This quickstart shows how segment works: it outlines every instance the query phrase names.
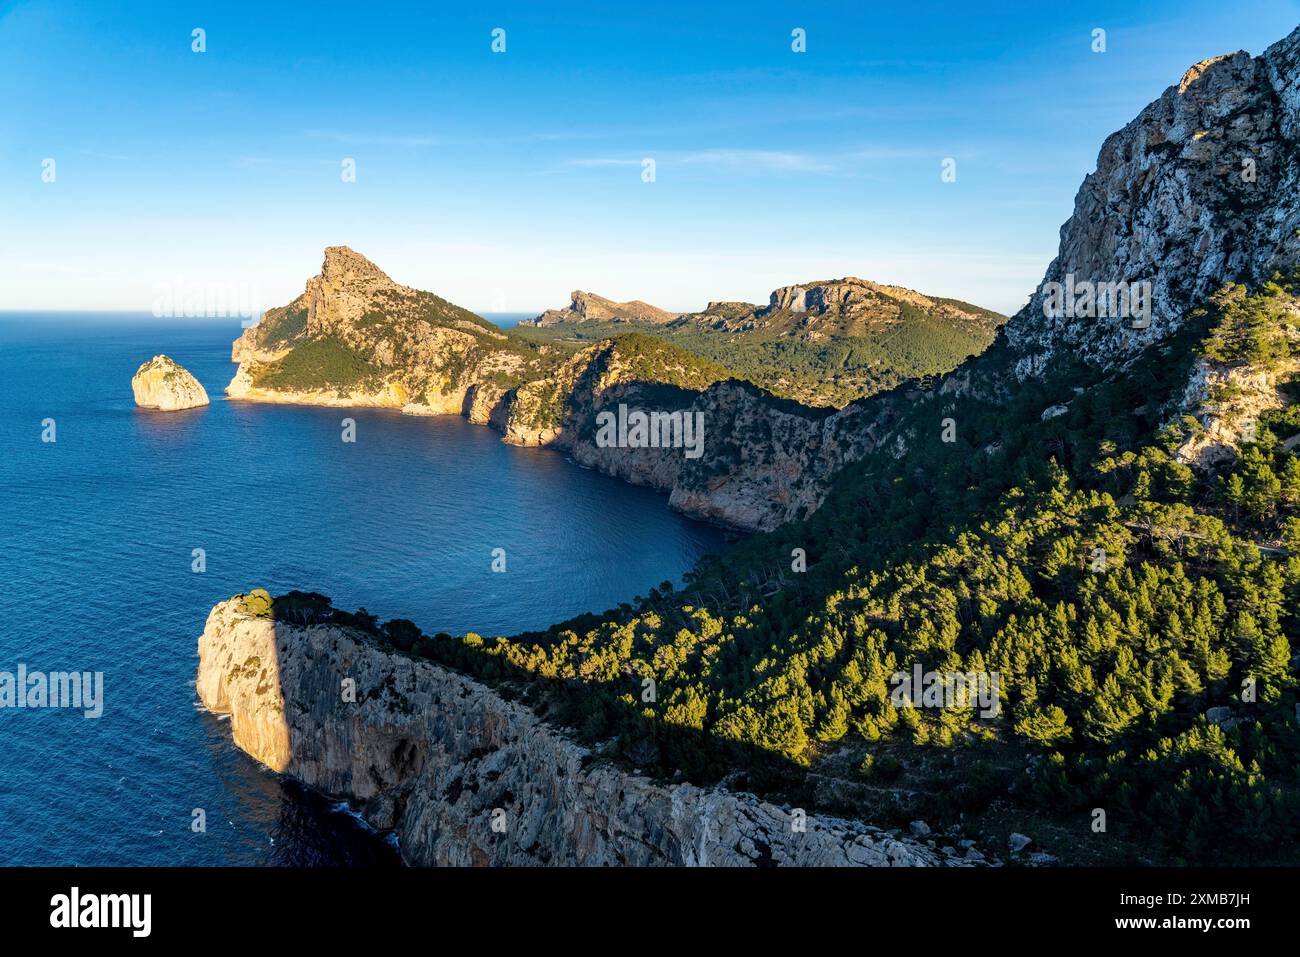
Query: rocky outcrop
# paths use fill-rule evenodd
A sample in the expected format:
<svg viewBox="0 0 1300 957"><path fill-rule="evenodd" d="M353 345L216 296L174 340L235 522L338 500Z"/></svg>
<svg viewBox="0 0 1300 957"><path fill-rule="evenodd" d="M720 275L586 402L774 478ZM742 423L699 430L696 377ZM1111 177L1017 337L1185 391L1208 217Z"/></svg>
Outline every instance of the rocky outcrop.
<svg viewBox="0 0 1300 957"><path fill-rule="evenodd" d="M809 341L879 335L917 315L982 330L990 337L1005 317L960 301L930 297L904 287L882 284L854 277L782 286L772 292L766 306L724 302L711 302L706 311L685 317L698 324L730 332L802 338Z"/></svg>
<svg viewBox="0 0 1300 957"><path fill-rule="evenodd" d="M1199 420L1200 428L1182 442L1175 451L1176 460L1200 468L1212 468L1235 459L1241 443L1254 440L1254 431L1261 413L1285 405L1285 400L1277 388L1278 376L1262 369L1249 366L1228 366L1200 358L1194 366L1183 400L1186 412ZM1286 371L1294 374L1300 364L1289 362Z"/></svg>
<svg viewBox="0 0 1300 957"><path fill-rule="evenodd" d="M959 863L922 843L860 822L812 815L774 805L750 794L657 782L604 760L544 723L524 705L506 700L486 686L430 662L392 651L362 632L332 624L302 627L251 614L238 597L215 606L199 641L198 696L209 711L229 715L234 743L266 766L352 804L372 826L396 834L405 861L418 865L632 865L743 866L752 865L909 866Z"/></svg>
<svg viewBox="0 0 1300 957"><path fill-rule="evenodd" d="M1030 301L1006 326L1006 338L1019 353L1017 376L1038 375L1055 355L1070 355L1107 369L1122 365L1178 328L1191 308L1228 281L1255 283L1300 263L1300 34L1300 28L1255 58L1244 51L1200 62L1102 146L1095 171L1087 176L1077 195L1073 215L1061 228L1059 252ZM1151 284L1150 316L1094 315L1075 309L1068 316L1049 299L1056 291L1051 285Z"/></svg>
<svg viewBox="0 0 1300 957"><path fill-rule="evenodd" d="M177 411L209 405L209 398L203 387L193 375L167 356L159 355L141 365L134 375L131 382L135 403L138 407L169 411Z"/></svg>
<svg viewBox="0 0 1300 957"><path fill-rule="evenodd" d="M591 321L636 322L655 324L664 324L674 321L680 314L667 311L638 300L618 302L581 290L573 290L568 308L549 310L530 320L523 320L519 325L542 327L560 324Z"/></svg>

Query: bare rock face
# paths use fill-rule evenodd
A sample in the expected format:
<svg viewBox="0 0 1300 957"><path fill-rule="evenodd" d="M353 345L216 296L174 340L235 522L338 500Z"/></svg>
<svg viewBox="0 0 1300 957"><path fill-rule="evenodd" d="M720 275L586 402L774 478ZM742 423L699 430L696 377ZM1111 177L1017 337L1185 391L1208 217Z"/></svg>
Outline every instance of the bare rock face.
<svg viewBox="0 0 1300 957"><path fill-rule="evenodd" d="M1200 62L1102 146L1095 171L1086 178L1077 195L1074 214L1062 227L1059 252L1030 301L1006 326L1007 339L1021 354L1016 373L1021 378L1039 373L1054 354L1070 354L1107 369L1119 366L1178 327L1188 310L1227 281L1251 283L1269 278L1275 270L1290 271L1300 257L1300 32L1300 28L1255 58L1243 51ZM1052 292L1047 283L1065 284L1070 276L1074 284L1151 283L1149 324L1123 317L1044 314L1044 304Z"/></svg>
<svg viewBox="0 0 1300 957"><path fill-rule="evenodd" d="M249 614L238 597L215 606L199 641L198 695L209 711L229 715L234 743L264 764L324 793L350 801L374 827L396 833L404 859L414 865L685 865L689 866L822 865L922 866L958 863L917 842L856 821L808 815L804 830L794 825L802 816L751 795L682 784L668 786L602 761L540 720L524 706L505 700L486 686L434 664L388 650L363 633L335 625L300 627ZM343 694L345 678L355 682L355 695Z"/></svg>
<svg viewBox="0 0 1300 957"><path fill-rule="evenodd" d="M1300 371L1300 360L1291 359L1267 369L1247 363L1229 365L1200 357L1194 365L1181 401L1182 411L1197 418L1201 427L1175 450L1175 458L1183 464L1206 469L1235 460L1241 444L1255 440L1255 429L1261 415L1267 411L1284 407L1289 402L1278 386Z"/></svg>
<svg viewBox="0 0 1300 957"><path fill-rule="evenodd" d="M184 410L209 405L209 399L202 385L185 369L165 355L159 355L141 365L132 379L132 388L136 405L140 407L168 411Z"/></svg>
<svg viewBox="0 0 1300 957"><path fill-rule="evenodd" d="M684 512L737 528L771 530L786 522L805 518L821 506L833 476L844 466L879 449L896 414L900 397L888 395L826 415L796 406L774 404L755 387L734 380L713 386L698 398L692 408L700 412L705 426L704 454L698 459L684 459L670 491L670 505Z"/></svg>

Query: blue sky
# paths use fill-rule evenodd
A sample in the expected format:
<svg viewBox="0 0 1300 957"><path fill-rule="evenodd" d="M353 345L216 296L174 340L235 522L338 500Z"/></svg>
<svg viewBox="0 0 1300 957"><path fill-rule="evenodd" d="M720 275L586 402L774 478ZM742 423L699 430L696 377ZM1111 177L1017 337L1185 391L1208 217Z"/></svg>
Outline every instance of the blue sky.
<svg viewBox="0 0 1300 957"><path fill-rule="evenodd" d="M1023 304L1051 258L1082 177L1094 167L1099 145L1199 59L1243 48L1256 54L1300 23L1300 2L1187 2L988 5L824 3L455 4L173 2L118 4L0 0L0 309L149 309L162 284L239 286L264 308L285 303L317 269L324 245L351 244L396 278L480 311L536 311L563 303L573 287L685 310L715 299L763 300L778 285L850 274L1011 311ZM944 157L957 160L957 182L940 182ZM190 50L195 27L206 30L207 53ZM1097 26L1107 30L1105 54L1089 49ZM491 31L506 30L506 53L493 54ZM795 27L806 30L807 52L790 50ZM656 160L656 182L642 182L642 159ZM356 161L356 183L341 181L345 158ZM46 158L55 159L56 182L41 182Z"/></svg>

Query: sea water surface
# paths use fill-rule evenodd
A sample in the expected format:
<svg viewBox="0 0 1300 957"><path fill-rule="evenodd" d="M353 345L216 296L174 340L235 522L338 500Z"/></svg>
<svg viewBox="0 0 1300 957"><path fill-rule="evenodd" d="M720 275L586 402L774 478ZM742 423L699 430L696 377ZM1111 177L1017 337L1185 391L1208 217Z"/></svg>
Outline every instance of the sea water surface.
<svg viewBox="0 0 1300 957"><path fill-rule="evenodd" d="M5 372L0 408L0 671L102 671L105 712L97 720L69 710L0 709L0 864L152 865L394 863L395 854L340 809L278 778L232 747L227 723L201 710L194 689L197 638L214 603L255 587L321 591L340 607L413 620L427 632L510 634L615 605L687 570L702 554L726 547L720 531L670 512L665 497L578 467L554 452L505 446L498 434L457 417L408 417L389 411L225 402L238 320L165 322L144 317L0 314L0 348ZM171 414L136 409L129 381L140 363L161 352L196 375L213 401L209 407ZM356 419L356 443L342 442L342 418ZM492 572L492 551L505 549L506 573ZM195 549L202 549L207 570L194 572ZM207 831L192 826L201 808Z"/></svg>

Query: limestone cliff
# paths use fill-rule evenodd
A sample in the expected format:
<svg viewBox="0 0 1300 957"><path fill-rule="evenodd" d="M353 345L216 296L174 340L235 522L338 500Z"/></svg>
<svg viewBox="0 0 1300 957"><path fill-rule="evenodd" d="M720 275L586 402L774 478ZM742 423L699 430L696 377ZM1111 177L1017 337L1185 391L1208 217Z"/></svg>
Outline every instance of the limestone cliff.
<svg viewBox="0 0 1300 957"><path fill-rule="evenodd" d="M1127 125L1104 141L1095 171L1086 177L1076 197L1073 216L1061 227L1059 251L1027 305L1006 326L1006 337L1019 354L1017 373L1022 378L1040 372L1054 355L1071 355L1106 369L1121 365L1183 324L1188 311L1228 281L1254 283L1300 263L1300 32L1299 28L1255 58L1243 51L1199 62ZM1149 321L1136 323L1125 317L1044 315L1051 282L1064 284L1069 276L1074 284L1151 283L1152 299Z"/></svg>
<svg viewBox="0 0 1300 957"><path fill-rule="evenodd" d="M685 865L689 866L830 865L913 866L958 863L922 843L855 821L801 814L746 794L655 781L602 760L541 721L524 705L506 700L486 686L434 664L385 648L365 633L334 624L298 626L253 614L239 596L214 607L199 640L198 696L208 710L229 716L234 743L260 762L324 793L349 800L374 827L396 833L404 860L415 865Z"/></svg>
<svg viewBox="0 0 1300 957"><path fill-rule="evenodd" d="M136 406L164 411L177 411L209 405L209 399L204 389L194 376L166 355L159 355L141 365L132 378L132 389Z"/></svg>

